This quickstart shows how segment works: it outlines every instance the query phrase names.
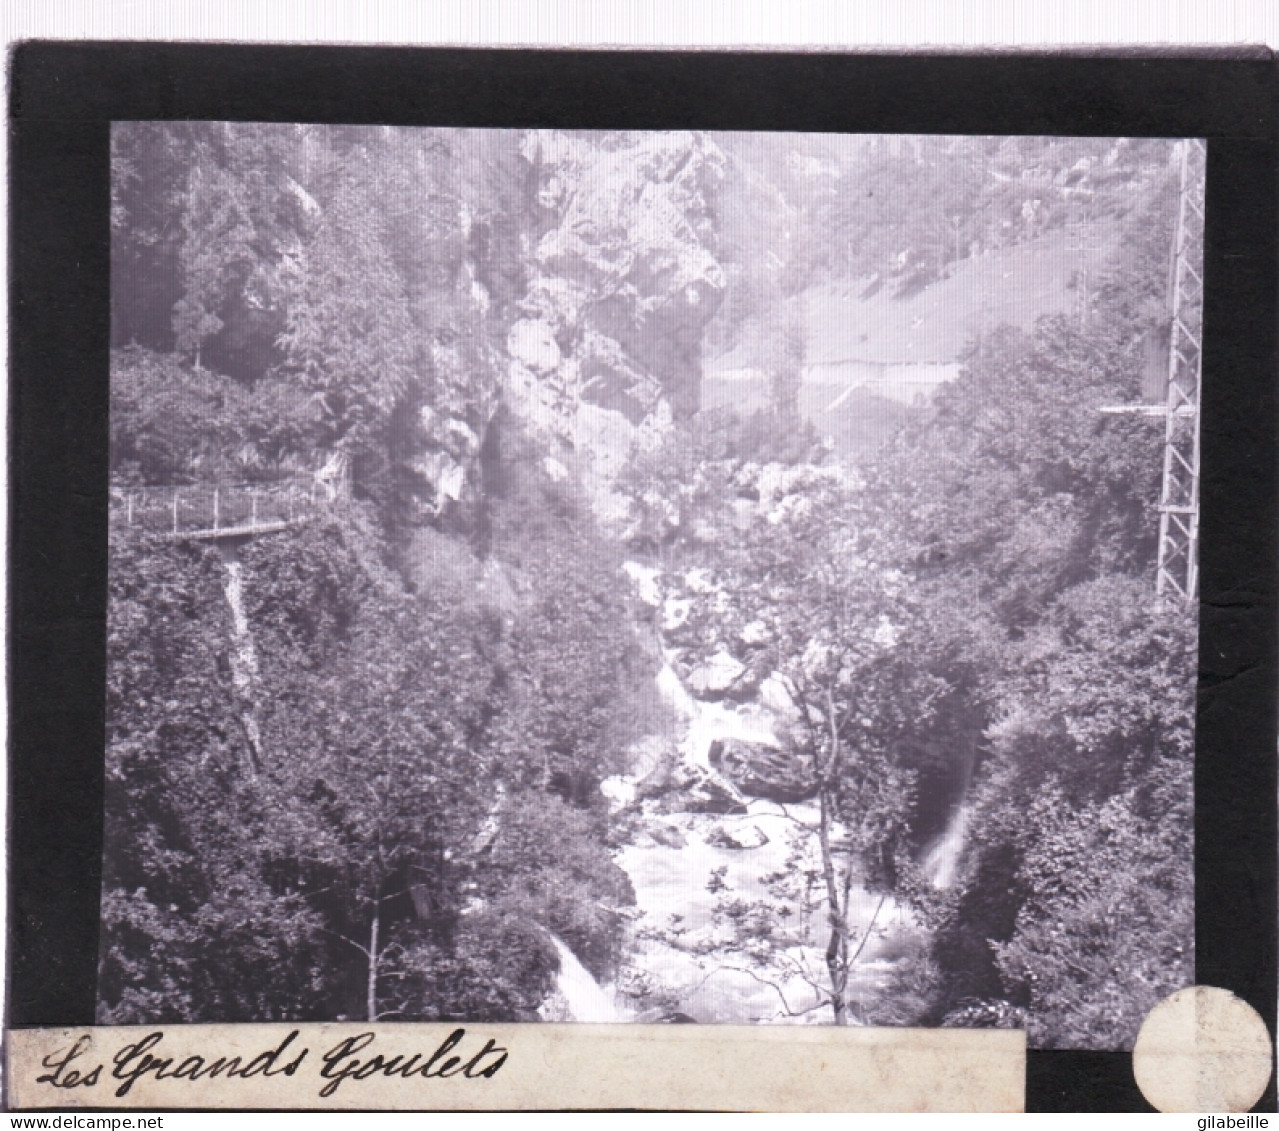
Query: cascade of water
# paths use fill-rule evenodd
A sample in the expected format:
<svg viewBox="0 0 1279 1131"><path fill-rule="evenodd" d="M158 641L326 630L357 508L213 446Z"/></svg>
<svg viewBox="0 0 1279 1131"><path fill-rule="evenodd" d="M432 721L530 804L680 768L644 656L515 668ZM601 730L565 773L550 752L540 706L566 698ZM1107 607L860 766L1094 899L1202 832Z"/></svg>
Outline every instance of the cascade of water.
<svg viewBox="0 0 1279 1131"><path fill-rule="evenodd" d="M709 759L711 746L715 741L730 739L770 746L778 745L776 737L767 718L761 714L719 703L695 699L686 689L668 660L657 675L657 687L663 699L687 726L681 746L688 763L707 771L711 770Z"/></svg>
<svg viewBox="0 0 1279 1131"><path fill-rule="evenodd" d="M244 602L244 582L242 565L234 551L223 549L225 572L224 593L231 613L233 643L230 659L232 682L243 704L241 716L249 744L250 773L260 767L262 758L262 741L253 701L253 688L259 671L257 655Z"/></svg>
<svg viewBox="0 0 1279 1131"><path fill-rule="evenodd" d="M925 875L936 888L944 890L952 886L957 876L967 833L970 811L970 804L965 798L953 807L945 829L933 844L924 858L922 866Z"/></svg>
<svg viewBox="0 0 1279 1131"><path fill-rule="evenodd" d="M566 1003L574 1021L592 1023L615 1023L627 1021L628 1017L615 1001L613 996L604 990L563 941L552 934L551 939L559 956L560 966L557 978L557 988Z"/></svg>
<svg viewBox="0 0 1279 1131"><path fill-rule="evenodd" d="M659 693L663 699L676 713L680 718L687 720L697 712L697 703L686 689L668 659L663 655L664 662L656 678L656 682Z"/></svg>
<svg viewBox="0 0 1279 1131"><path fill-rule="evenodd" d="M923 873L937 889L946 889L953 885L957 877L967 836L972 807L969 801L969 793L976 760L976 746L968 750L964 761L958 799L952 807L944 830L932 845L922 861Z"/></svg>
<svg viewBox="0 0 1279 1131"><path fill-rule="evenodd" d="M248 692L258 671L257 655L249 628L249 623L243 600L243 576L242 563L233 559L225 562L226 576L224 591L232 617L232 625L235 642L231 664L233 680L238 691L244 694Z"/></svg>

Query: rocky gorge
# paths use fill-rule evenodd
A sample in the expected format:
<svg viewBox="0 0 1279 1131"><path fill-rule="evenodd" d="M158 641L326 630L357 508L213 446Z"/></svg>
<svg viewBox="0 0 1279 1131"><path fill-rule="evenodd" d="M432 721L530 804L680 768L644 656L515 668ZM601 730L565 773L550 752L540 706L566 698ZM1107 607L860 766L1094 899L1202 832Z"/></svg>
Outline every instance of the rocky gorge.
<svg viewBox="0 0 1279 1131"><path fill-rule="evenodd" d="M1128 418L1097 428L1093 405L1127 397L1164 263L1161 148L1049 139L871 139L729 134L128 123L113 131L112 487L103 924L98 1010L103 1023L321 1018L868 1024L1030 1023L1043 1041L1126 1040L1140 1002L1098 1020L1073 985L1110 986L1110 957L1150 940L1150 987L1187 962L1183 922L1189 708L1168 689L1193 689L1186 624L1151 612L1146 594L1149 438ZM1098 224L1115 264L1089 267L1090 334L1080 334L1070 239L1017 225L1026 168L1050 224ZM937 212L954 191L967 218Z"/></svg>

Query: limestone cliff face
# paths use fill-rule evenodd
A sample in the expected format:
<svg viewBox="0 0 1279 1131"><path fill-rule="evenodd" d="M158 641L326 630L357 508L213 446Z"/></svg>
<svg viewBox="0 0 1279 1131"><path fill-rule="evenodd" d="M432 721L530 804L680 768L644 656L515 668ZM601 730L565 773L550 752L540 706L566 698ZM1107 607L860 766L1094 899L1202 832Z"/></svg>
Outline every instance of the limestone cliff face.
<svg viewBox="0 0 1279 1131"><path fill-rule="evenodd" d="M442 288L422 304L419 315L425 327L429 353L431 386L417 410L415 431L418 447L412 458L413 471L432 487L435 513L458 501L478 483L478 460L485 434L500 403L502 357L484 326L487 300L480 285L470 283L469 272L447 289Z"/></svg>
<svg viewBox="0 0 1279 1131"><path fill-rule="evenodd" d="M394 255L407 285L412 317L429 354L423 393L398 427L394 460L409 471L412 497L426 522L477 497L481 486L480 454L492 429L502 429L499 406L542 450L548 466L581 482L603 520L625 521L625 504L611 487L636 445L655 444L675 420L699 408L702 335L723 297L726 277L714 253L715 230L709 204L724 175L724 158L713 141L698 133L585 133L530 131L501 142L508 154L501 174L509 183L501 249L494 246L492 216L475 216L459 197L426 200ZM485 283L500 277L494 292Z"/></svg>
<svg viewBox="0 0 1279 1131"><path fill-rule="evenodd" d="M726 279L714 253L709 197L723 174L723 156L710 140L693 132L583 135L552 131L529 131L520 150L529 170L532 197L526 247L528 284L507 334L507 400L524 425L553 443L586 484L604 518L609 514L608 485L636 445L654 441L675 419L697 411L701 377L701 336L722 298Z"/></svg>
<svg viewBox="0 0 1279 1131"><path fill-rule="evenodd" d="M486 289L476 280L471 251L473 216L463 201L428 201L431 222L419 225L424 234L410 246L397 249L408 287L411 313L425 352L425 383L411 417L393 438L404 450L391 453L409 467L416 481L416 496L429 514L438 514L473 492L478 483L477 463L484 436L500 401L502 357L489 328L490 299Z"/></svg>

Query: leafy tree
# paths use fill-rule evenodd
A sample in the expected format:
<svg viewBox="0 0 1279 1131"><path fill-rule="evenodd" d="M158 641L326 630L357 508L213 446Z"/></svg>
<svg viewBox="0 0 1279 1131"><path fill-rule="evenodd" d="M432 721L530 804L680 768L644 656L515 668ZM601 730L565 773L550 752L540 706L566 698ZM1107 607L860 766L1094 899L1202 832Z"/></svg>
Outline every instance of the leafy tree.
<svg viewBox="0 0 1279 1131"><path fill-rule="evenodd" d="M1156 768L1170 786L1161 792L1169 807L1154 815L1133 788L1077 810L1051 788L1037 796L1028 817L1037 834L1019 869L1019 878L1028 891L1009 941L995 944L996 961L1008 996L1025 1004L1029 1039L1039 1048L1129 1048L1150 1008L1193 978L1193 879L1185 864L1190 855L1190 767L1185 760Z"/></svg>
<svg viewBox="0 0 1279 1131"><path fill-rule="evenodd" d="M1146 1011L1191 976L1193 952L1192 795L1194 632L1191 617L1154 606L1147 579L1107 578L1071 589L1054 604L1043 625L1014 648L987 736L985 777L974 798L973 880L941 934L939 951L956 997L1005 996L1028 1010L1028 1023L1039 1047L1128 1047ZM986 892L993 889L1009 892L1001 908Z"/></svg>
<svg viewBox="0 0 1279 1131"><path fill-rule="evenodd" d="M111 353L111 471L114 483L124 486L222 482L237 483L277 476L308 451L318 420L318 407L275 380L265 381L251 392L237 382L207 368L195 369L172 354L158 354L140 347L124 347Z"/></svg>
<svg viewBox="0 0 1279 1131"><path fill-rule="evenodd" d="M828 932L824 956L829 985L824 989L837 1025L849 1021L848 979L861 950L855 931L855 887L885 894L905 892L911 876L912 833L910 822L917 775L901 761L898 740L929 715L933 701L945 687L903 651L901 637L917 616L903 576L885 568L873 535L857 526L863 517L855 497L829 482L802 495L782 522L770 523L749 551L761 601L749 610L766 625L770 664L784 683L799 716L792 738L816 785L817 816L816 837Z"/></svg>
<svg viewBox="0 0 1279 1131"><path fill-rule="evenodd" d="M879 275L895 279L899 295L914 292L941 276L950 264L983 250L1006 247L1035 238L1050 230L1129 218L1134 206L1166 166L1171 143L1155 140L946 137L881 138L845 170L820 211L812 254L826 269L858 277Z"/></svg>
<svg viewBox="0 0 1279 1131"><path fill-rule="evenodd" d="M615 972L622 951L619 917L634 900L628 877L613 861L605 843L607 829L604 815L539 792L508 795L492 840L475 864L475 894L494 912L542 925L562 939L594 975L603 978Z"/></svg>
<svg viewBox="0 0 1279 1131"><path fill-rule="evenodd" d="M418 932L400 930L401 942L387 958L383 982L393 1008L382 1016L472 1022L537 1021L537 1010L553 986L559 959L544 929L526 914L499 909L478 909L461 918L448 948Z"/></svg>
<svg viewBox="0 0 1279 1131"><path fill-rule="evenodd" d="M718 568L710 569L721 612L714 628L730 640L751 624L759 652L753 663L784 685L795 714L786 738L794 779L806 783L815 798L813 816L795 815L795 848L785 868L770 879L771 900L746 899L712 876L711 890L720 894L719 918L730 934L709 944L740 956L765 980L803 976L839 1025L852 1023L851 977L875 924L858 922L863 892L877 894L881 909L888 898L910 899L918 878L912 859L916 845L912 825L917 777L902 741L924 724L946 685L930 673L908 643L918 615L905 575L886 565L886 547L870 524L857 483L847 472L797 468L793 485L776 507L746 530L736 550L720 551ZM797 926L806 945L822 947L822 972L808 971L790 952Z"/></svg>
<svg viewBox="0 0 1279 1131"><path fill-rule="evenodd" d="M369 1016L453 1016L466 1002L484 1002L483 1016L510 1018L535 1007L545 989L542 965L512 965L487 999L480 989L494 965L487 958L537 925L561 935L601 972L615 960L620 924L615 909L632 897L604 847L605 823L595 798L609 747L610 707L631 675L627 628L602 602L612 578L591 573L595 563L564 540L527 548L520 569L532 599L507 627L474 595L454 591L445 605L431 590L412 598L375 583L345 545L351 535L335 526L283 549L254 548L249 558L252 613L263 672L262 727L281 858L290 861L335 945L333 991L349 1011ZM361 962L365 973L358 1010L350 977L335 972ZM431 988L424 980L432 969L445 981ZM452 984L463 1000L449 1002L444 986Z"/></svg>
<svg viewBox="0 0 1279 1131"><path fill-rule="evenodd" d="M920 272L930 282L945 264L962 257L971 239L981 181L980 165L946 145L950 139L908 138L882 142L864 161L844 174L827 208L825 225L831 244L826 253L837 257L855 275L869 275L877 271Z"/></svg>
<svg viewBox="0 0 1279 1131"><path fill-rule="evenodd" d="M329 443L366 460L373 459L397 401L405 394L414 374L415 334L407 309L402 283L383 244L376 219L358 182L340 185L326 206L315 236L298 267L280 344L285 353L284 368L306 392L318 395L329 430Z"/></svg>
<svg viewBox="0 0 1279 1131"><path fill-rule="evenodd" d="M182 365L173 355L156 354L136 346L111 352L111 446L112 472L117 482L177 483L204 476L218 478L217 465L244 441L239 425L245 414L244 398L214 374Z"/></svg>
<svg viewBox="0 0 1279 1131"><path fill-rule="evenodd" d="M273 816L243 774L249 746L227 660L230 625L215 555L112 528L109 581L105 838L99 1019L104 1023L280 1020L313 1016L318 1002L320 954L316 918L303 901L274 889L262 845Z"/></svg>
<svg viewBox="0 0 1279 1131"><path fill-rule="evenodd" d="M601 535L585 501L569 484L553 481L539 465L516 464L517 473L495 484L488 516L491 560L502 563L519 591L506 614L500 643L505 709L494 721L494 736L508 780L545 791L553 791L577 806L601 805L600 780L625 768L618 759L627 742L638 736L627 732L626 707L655 674L656 664L641 646L629 620L618 549ZM519 438L507 434L507 458L513 458Z"/></svg>
<svg viewBox="0 0 1279 1131"><path fill-rule="evenodd" d="M358 1013L373 1021L380 1015L380 979L398 944L393 928L419 906L456 914L461 876L451 860L482 819L494 787L483 763L482 733L492 672L461 625L440 609L386 592L363 578L335 529L315 536L306 555L260 550L249 583L254 589L262 673L261 724L267 764L262 788L276 804L275 843L311 906L324 914L330 940L349 954L331 959L336 971L362 960L365 974ZM344 996L340 977L331 992Z"/></svg>
<svg viewBox="0 0 1279 1131"><path fill-rule="evenodd" d="M243 283L255 260L254 246L255 232L249 215L243 184L211 158L207 144L198 144L192 156L185 205L181 215L183 238L178 254L183 293L174 308L175 345L179 352L193 357L195 366L199 370L202 343L222 329L223 322L217 311L223 307L228 289Z"/></svg>
<svg viewBox="0 0 1279 1131"><path fill-rule="evenodd" d="M178 252L183 230L175 215L188 184L193 143L191 123L119 122L111 126L111 345L138 344L164 353L174 349L172 312L175 294L181 294Z"/></svg>
<svg viewBox="0 0 1279 1131"><path fill-rule="evenodd" d="M769 320L767 339L769 344L761 359L769 375L771 407L776 414L778 426L790 432L799 428L799 395L802 383L805 347L805 331L802 308L795 301L783 305L779 303Z"/></svg>
<svg viewBox="0 0 1279 1131"><path fill-rule="evenodd" d="M1116 331L1083 333L1063 319L1049 319L1030 334L1005 328L973 348L958 379L939 391L932 415L903 434L871 473L876 491L885 497L885 515L905 539L913 542L926 574L949 586L959 577L970 577L1007 625L1028 623L1064 588L1099 573L1140 569L1153 555L1152 508L1157 495L1158 435L1143 418L1102 416L1100 406L1126 399L1138 378L1140 366L1135 342Z"/></svg>

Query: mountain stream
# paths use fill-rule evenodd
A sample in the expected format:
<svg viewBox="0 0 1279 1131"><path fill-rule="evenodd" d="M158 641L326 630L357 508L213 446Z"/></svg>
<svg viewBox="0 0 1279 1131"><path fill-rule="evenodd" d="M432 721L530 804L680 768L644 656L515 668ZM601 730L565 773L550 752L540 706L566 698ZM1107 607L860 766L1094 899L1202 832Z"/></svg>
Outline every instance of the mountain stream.
<svg viewBox="0 0 1279 1131"><path fill-rule="evenodd" d="M717 903L729 898L781 907L774 880L792 862L816 877L820 866L815 854L816 802L786 804L745 795L716 771L710 759L713 743L730 739L777 747L775 714L764 704L735 705L696 698L686 689L668 655L656 678L659 692L679 720L681 764L740 800L735 815L669 810L660 797L636 800L643 767L626 776L607 779L601 788L616 810L627 809L639 817L630 841L616 851L615 860L630 878L637 902L632 954L618 986L600 987L561 941L554 940L561 959L558 988L571 1020L600 1021L677 1019L721 1023L829 1023L833 1017L819 990L827 982L823 956L829 928L816 890L808 900L788 900L790 915L765 912L786 928L773 934L766 963L756 962L746 948L733 944L731 923L715 914ZM860 1018L884 993L896 962L919 943L920 928L908 911L890 900L856 887L852 892L854 947L869 933L849 979L851 1015ZM955 882L967 824L967 808L962 802L955 807L945 830L924 856L923 867L939 889Z"/></svg>

